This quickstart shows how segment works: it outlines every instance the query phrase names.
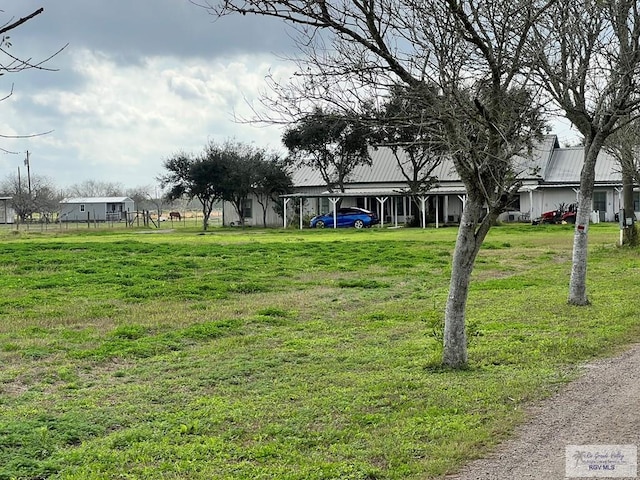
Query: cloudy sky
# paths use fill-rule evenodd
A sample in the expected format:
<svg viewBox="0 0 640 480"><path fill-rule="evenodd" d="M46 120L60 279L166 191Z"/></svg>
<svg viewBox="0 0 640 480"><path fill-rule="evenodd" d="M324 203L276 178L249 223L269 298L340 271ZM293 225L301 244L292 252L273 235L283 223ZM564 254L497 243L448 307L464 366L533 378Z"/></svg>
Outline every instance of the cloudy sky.
<svg viewBox="0 0 640 480"><path fill-rule="evenodd" d="M21 139L0 138L0 180L24 167L25 152L30 152L32 174L47 176L60 188L88 180L115 182L126 188L141 186L157 186L163 160L177 151L199 152L209 140L220 141L234 139L273 149L281 149L279 128L237 123L234 117L251 118L250 102L255 102L265 87L265 76L270 73L279 78L288 78L293 71L293 65L281 59L292 50L292 41L281 23L275 20L237 16L216 19L187 0L22 0L2 3L1 23L14 21L44 6L44 12L11 33L11 53L21 58L44 59L66 44L66 48L46 65L56 72L31 70L0 77L0 97L14 93L0 104L0 136L25 135L53 131L46 135Z"/></svg>
<svg viewBox="0 0 640 480"><path fill-rule="evenodd" d="M56 72L31 70L0 77L0 96L14 93L0 104L0 136L27 135L54 130L47 135L22 139L0 139L0 176L4 178L21 167L23 174L26 151L30 152L31 173L49 177L60 188L87 180L115 182L126 188L146 185L155 186L165 158L180 150L199 152L209 140L222 141L230 138L274 149L281 149L279 128L237 123L233 116L251 117L248 102L255 101L265 86L265 76L270 73L287 78L294 66L280 59L291 49L292 43L281 23L264 19L241 17L216 18L185 0L22 0L2 3L2 24L23 17L44 6L44 12L11 33L11 54L23 58L44 59L68 43L67 47L46 65Z"/></svg>

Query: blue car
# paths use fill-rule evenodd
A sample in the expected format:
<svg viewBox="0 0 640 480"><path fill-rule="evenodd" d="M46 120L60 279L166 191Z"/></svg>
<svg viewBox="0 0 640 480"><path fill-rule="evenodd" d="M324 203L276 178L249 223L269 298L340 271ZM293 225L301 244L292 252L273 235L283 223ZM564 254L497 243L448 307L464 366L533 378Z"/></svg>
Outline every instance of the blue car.
<svg viewBox="0 0 640 480"><path fill-rule="evenodd" d="M379 220L377 216L374 212L360 208L354 207L346 207L337 209L337 227L353 227L359 229L377 224ZM325 214L316 216L311 219L310 224L311 228L334 228L334 217L333 212Z"/></svg>

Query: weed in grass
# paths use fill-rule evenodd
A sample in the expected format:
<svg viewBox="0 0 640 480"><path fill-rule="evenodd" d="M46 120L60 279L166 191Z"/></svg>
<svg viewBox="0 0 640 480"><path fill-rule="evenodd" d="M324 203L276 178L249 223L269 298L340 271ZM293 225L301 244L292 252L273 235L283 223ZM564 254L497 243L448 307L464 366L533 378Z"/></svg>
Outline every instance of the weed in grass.
<svg viewBox="0 0 640 480"><path fill-rule="evenodd" d="M280 317L285 318L289 317L293 313L278 307L268 307L259 310L256 312L258 315L272 317Z"/></svg>
<svg viewBox="0 0 640 480"><path fill-rule="evenodd" d="M387 288L390 286L388 283L375 280L371 279L354 279L352 280L339 280L337 283L338 287L343 288L351 288L370 289L374 289Z"/></svg>
<svg viewBox="0 0 640 480"><path fill-rule="evenodd" d="M241 283L233 283L227 287L227 291L231 293L249 294L263 292L268 292L271 288L267 285L256 282L243 282Z"/></svg>

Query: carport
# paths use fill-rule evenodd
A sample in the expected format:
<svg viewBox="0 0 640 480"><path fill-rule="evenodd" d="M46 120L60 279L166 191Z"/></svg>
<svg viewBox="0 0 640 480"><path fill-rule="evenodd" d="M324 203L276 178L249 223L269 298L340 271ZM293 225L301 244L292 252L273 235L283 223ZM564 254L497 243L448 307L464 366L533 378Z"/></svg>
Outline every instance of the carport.
<svg viewBox="0 0 640 480"><path fill-rule="evenodd" d="M290 202L299 201L300 221L298 228L303 229L303 205L304 199L315 198L327 198L333 207L334 223L334 228L338 228L336 219L337 213L336 205L342 198L363 198L365 202L365 208L373 210L368 204L369 199L375 199L379 207L380 219L380 228L384 227L385 213L386 208L390 213L392 226L398 227L398 213L397 202L388 200L395 198L404 198L407 208L403 209L411 214L411 197L415 198L419 206L419 211L422 221L422 228L426 228L426 212L427 202L431 196L435 196L435 228L439 228L442 221L439 215L441 201L443 202L444 220L447 221L449 196L453 194L464 204L466 200L464 187L435 187L426 194L413 196L406 192L389 189L373 189L351 190L347 192L295 193L281 196L284 204L283 214L284 228L288 225L287 208Z"/></svg>

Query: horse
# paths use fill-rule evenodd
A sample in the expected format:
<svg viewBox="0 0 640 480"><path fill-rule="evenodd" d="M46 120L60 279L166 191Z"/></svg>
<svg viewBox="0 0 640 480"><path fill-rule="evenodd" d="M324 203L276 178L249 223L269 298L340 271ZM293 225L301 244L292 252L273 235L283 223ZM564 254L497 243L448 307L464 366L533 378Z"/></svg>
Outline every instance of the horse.
<svg viewBox="0 0 640 480"><path fill-rule="evenodd" d="M172 220L176 219L179 221L181 220L181 216L180 212L174 211L173 211L169 213L170 220Z"/></svg>

